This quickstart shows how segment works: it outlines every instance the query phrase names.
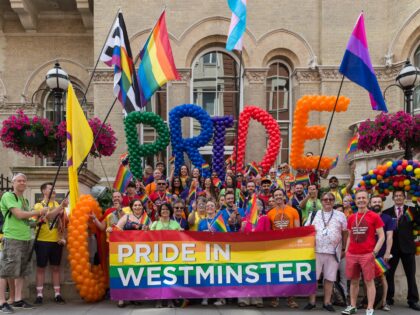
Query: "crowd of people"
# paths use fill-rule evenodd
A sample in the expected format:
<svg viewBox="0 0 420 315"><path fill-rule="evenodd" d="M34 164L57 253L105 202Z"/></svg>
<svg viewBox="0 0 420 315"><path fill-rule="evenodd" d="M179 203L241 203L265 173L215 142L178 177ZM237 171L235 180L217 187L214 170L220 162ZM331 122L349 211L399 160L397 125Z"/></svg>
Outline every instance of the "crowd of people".
<svg viewBox="0 0 420 315"><path fill-rule="evenodd" d="M335 176L328 177L328 172L321 172L320 176L328 179L329 186L321 190L318 183L318 174L311 170L298 170L295 176L285 162L264 175L261 169L255 170L251 167L242 173L228 168L222 181L214 172L210 178L202 178L200 169L194 167L191 171L185 164L180 169L179 176L175 176L173 166L166 176L165 164L160 162L154 168L146 165L143 178L130 183L125 192L114 191L112 195L113 205L98 218L93 214L89 217L96 228L97 256L106 273L109 266L107 243L110 233L121 230L165 230L219 232L214 227L215 221L222 215L228 233L253 232L263 232L311 225L315 226L316 278L323 286L324 293L322 307L329 312L335 312L332 300L334 285L340 286L347 304L342 314L355 314L360 307L365 307L368 315L373 314L375 307L389 312L394 302L395 287L394 277L398 262L402 261L408 284L407 303L412 310L420 311L419 298L415 275L415 257L416 249L413 236L414 224L420 225L420 203L411 207L405 206L406 196L405 191L395 190L392 197L395 206L384 210L382 199L363 190L353 190L354 180L354 165L350 169L350 182L343 188ZM60 280L59 267L61 263L62 250L66 243L66 224L68 220L64 209L68 204L67 199L57 204L51 182L43 184L40 189L44 198L30 210L29 203L23 196L26 186L26 175L18 174L13 177L13 192L4 193L0 205L3 216L3 249L0 264L0 304L2 312L11 313L17 308L32 308L33 306L22 299L23 278L28 275L31 249L30 219L41 217L43 223L38 225L38 235L35 247L37 269L36 274L36 304L43 304L43 287L46 265L51 265L55 302L65 303L60 291ZM241 307L252 305L264 307L263 297L253 298L238 297L237 304ZM251 223L248 204L252 197L256 197L258 212L257 225ZM383 292L379 305L375 305L375 278L382 284ZM362 277L367 300L358 304L359 284ZM381 259L391 267L385 274L376 267L375 259ZM311 295L303 309L309 311L316 307L316 295ZM295 297L289 296L286 304L291 308L300 308ZM158 301L155 307L174 307L174 301ZM279 306L279 298L267 298L267 302L273 307ZM214 305L225 305L226 299L216 299ZM128 301L118 301L118 307L124 307ZM50 226L55 217L59 218L51 231ZM204 298L200 304L207 305L210 301ZM9 286L9 300L4 294ZM407 216L407 211L412 215L411 221ZM186 306L188 301L184 300L182 305Z"/></svg>

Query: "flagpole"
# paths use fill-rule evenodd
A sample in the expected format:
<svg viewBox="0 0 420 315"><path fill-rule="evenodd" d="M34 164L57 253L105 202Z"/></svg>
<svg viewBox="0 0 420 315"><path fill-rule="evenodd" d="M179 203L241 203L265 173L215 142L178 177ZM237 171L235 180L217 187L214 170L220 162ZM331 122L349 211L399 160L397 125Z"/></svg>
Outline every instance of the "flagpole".
<svg viewBox="0 0 420 315"><path fill-rule="evenodd" d="M331 116L327 130L326 134L321 151L317 167L315 171L315 178L319 184L319 182L318 173L322 157L323 156L326 144L330 130L332 122L336 109L336 108L343 84L345 76L343 75L342 74L342 78L337 95L333 110Z"/></svg>
<svg viewBox="0 0 420 315"><path fill-rule="evenodd" d="M239 69L238 95L237 93L237 105L236 116L237 120L235 134L235 140L236 138L235 145L235 171L234 176L235 174L235 179L237 178L238 166L238 147L239 121L241 97L241 91L242 71L243 58L242 55L242 48L239 55L240 62Z"/></svg>

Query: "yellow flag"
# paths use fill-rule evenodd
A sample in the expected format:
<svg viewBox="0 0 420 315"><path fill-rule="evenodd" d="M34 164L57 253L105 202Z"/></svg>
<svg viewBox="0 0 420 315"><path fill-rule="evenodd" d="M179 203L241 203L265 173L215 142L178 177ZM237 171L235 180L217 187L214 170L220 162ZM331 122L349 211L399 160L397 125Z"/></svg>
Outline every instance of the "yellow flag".
<svg viewBox="0 0 420 315"><path fill-rule="evenodd" d="M93 142L93 133L91 128L79 103L71 84L69 84L67 92L66 109L67 141L67 158L70 198L69 200L71 212L75 206L79 195L78 179L77 170L91 149Z"/></svg>

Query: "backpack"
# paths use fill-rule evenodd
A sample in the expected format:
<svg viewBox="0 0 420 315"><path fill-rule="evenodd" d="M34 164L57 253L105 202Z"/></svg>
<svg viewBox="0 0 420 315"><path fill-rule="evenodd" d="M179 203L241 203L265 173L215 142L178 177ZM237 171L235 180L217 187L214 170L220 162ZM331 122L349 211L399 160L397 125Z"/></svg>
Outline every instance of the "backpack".
<svg viewBox="0 0 420 315"><path fill-rule="evenodd" d="M0 233L3 233L3 228L4 224L8 218L10 218L12 214L9 208L6 212L6 213L3 217L3 214L0 210ZM17 196L14 192L12 193L15 197L17 203L18 201L19 200ZM25 198L26 203L29 204L28 199Z"/></svg>

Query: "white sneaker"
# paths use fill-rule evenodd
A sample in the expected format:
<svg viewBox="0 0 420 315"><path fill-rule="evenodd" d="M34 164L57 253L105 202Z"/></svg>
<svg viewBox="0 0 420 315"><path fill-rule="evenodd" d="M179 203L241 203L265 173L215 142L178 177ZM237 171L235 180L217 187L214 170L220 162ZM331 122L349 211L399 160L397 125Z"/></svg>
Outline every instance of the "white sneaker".
<svg viewBox="0 0 420 315"><path fill-rule="evenodd" d="M374 315L374 309L366 309L366 315Z"/></svg>
<svg viewBox="0 0 420 315"><path fill-rule="evenodd" d="M226 304L226 300L224 299L219 299L213 303L215 304L213 305L218 306L222 306Z"/></svg>
<svg viewBox="0 0 420 315"><path fill-rule="evenodd" d="M208 299L206 298L204 299L202 299L201 304L201 305L206 306L208 305Z"/></svg>

